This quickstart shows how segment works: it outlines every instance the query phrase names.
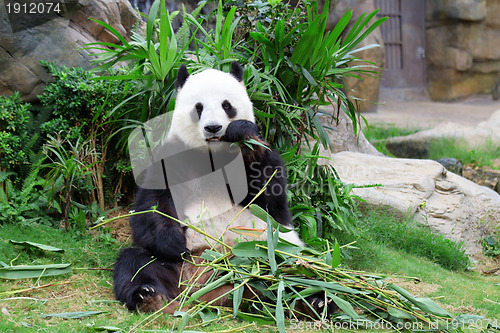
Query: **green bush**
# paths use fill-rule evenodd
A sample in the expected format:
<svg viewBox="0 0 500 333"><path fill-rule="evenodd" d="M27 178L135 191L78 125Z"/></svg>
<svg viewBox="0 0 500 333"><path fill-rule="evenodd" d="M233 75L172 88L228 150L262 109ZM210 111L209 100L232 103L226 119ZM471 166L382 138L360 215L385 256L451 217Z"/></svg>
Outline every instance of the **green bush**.
<svg viewBox="0 0 500 333"><path fill-rule="evenodd" d="M54 220L50 215L56 213L62 213L57 200L56 189L62 186L61 182L54 184L47 181L38 175L38 169L35 168L26 179L22 180L17 179L18 187L14 186L15 181L11 180L16 174L12 172L0 172L0 184L4 184L0 188L0 224L6 223L21 224L29 224L38 223L54 225Z"/></svg>
<svg viewBox="0 0 500 333"><path fill-rule="evenodd" d="M119 192L121 175L114 177L111 171L116 163L127 157L119 143L127 136L118 130L127 126L130 121L138 116L134 114L140 99L129 98L132 94L132 86L130 82L111 80L94 80L95 75L82 68L69 68L46 62L42 62L43 66L53 75L54 82L48 84L39 98L43 106L51 110L50 118L40 126L44 141L52 141L51 136L58 136L66 139L62 143L61 149L72 151L76 142L85 143L93 153L81 158L75 157L77 161L85 158L89 170L93 175L90 189L87 181L76 185L76 194L81 198L85 198L84 204L91 204L93 200L97 200L101 208L105 207L106 203L116 199ZM62 159L50 151L48 157L52 159ZM56 171L47 169L48 175ZM52 167L57 168L57 163L51 163ZM64 191L69 194L71 187ZM111 189L111 193L107 193L106 189Z"/></svg>
<svg viewBox="0 0 500 333"><path fill-rule="evenodd" d="M28 141L28 125L30 117L29 109L30 104L21 102L19 91L9 96L0 96L0 169L18 171L19 166L28 162L28 155L26 147Z"/></svg>

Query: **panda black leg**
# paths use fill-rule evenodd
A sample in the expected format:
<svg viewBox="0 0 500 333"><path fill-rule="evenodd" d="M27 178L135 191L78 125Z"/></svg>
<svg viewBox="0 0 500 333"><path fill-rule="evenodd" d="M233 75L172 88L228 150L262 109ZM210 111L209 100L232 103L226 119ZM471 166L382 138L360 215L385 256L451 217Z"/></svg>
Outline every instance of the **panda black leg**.
<svg viewBox="0 0 500 333"><path fill-rule="evenodd" d="M333 300L326 298L324 293L321 292L307 297L306 300L314 309L320 316L326 309L327 318L328 317L334 313L338 308L336 304Z"/></svg>
<svg viewBox="0 0 500 333"><path fill-rule="evenodd" d="M176 297L178 293L177 283L179 278L179 272L176 264L167 263L153 258L150 253L143 249L137 248L129 248L121 251L119 256L115 265L114 280L114 291L117 299L125 303L129 310L139 310L147 312L155 311L161 308L166 300L170 300Z"/></svg>
<svg viewBox="0 0 500 333"><path fill-rule="evenodd" d="M326 316L327 318L334 314L338 309L338 307L334 301L325 297L325 292L318 292L318 293L311 295L307 297L302 301L297 302L295 308L295 316L307 320L313 319L314 320L321 319L317 317L322 316L326 311Z"/></svg>

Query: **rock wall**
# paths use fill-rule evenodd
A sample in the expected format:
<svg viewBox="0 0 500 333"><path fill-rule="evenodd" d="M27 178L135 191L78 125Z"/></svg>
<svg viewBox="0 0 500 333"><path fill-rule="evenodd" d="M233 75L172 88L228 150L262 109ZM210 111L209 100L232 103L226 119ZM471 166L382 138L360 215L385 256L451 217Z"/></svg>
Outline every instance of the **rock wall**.
<svg viewBox="0 0 500 333"><path fill-rule="evenodd" d="M95 42L119 42L115 37L101 26L88 18L94 18L109 24L124 36L129 36L132 29L139 17L127 0L82 0L72 1L70 6L61 7L61 14L46 18L38 22L34 22L34 16L14 17L8 14L4 5L4 0L0 0L0 95L9 95L18 90L25 101L31 102L36 100L36 95L41 93L44 85L51 77L40 65L39 60L55 61L60 65L71 67L78 66L90 69L92 58L87 50L82 50L85 44ZM23 25L22 19L34 24Z"/></svg>
<svg viewBox="0 0 500 333"><path fill-rule="evenodd" d="M428 88L431 99L441 101L451 101L472 95L493 93L500 76L500 1L496 0L426 0L426 45Z"/></svg>
<svg viewBox="0 0 500 333"><path fill-rule="evenodd" d="M344 79L345 91L346 95L350 97L355 97L361 99L359 102L360 112L375 112L377 109L377 104L379 100L380 79L375 77L368 76L364 76L359 79L351 77ZM356 21L363 13L372 12L376 9L374 4L374 0L333 0L330 11L329 26L332 30L344 12L349 9L353 9L353 17L348 27L348 31ZM362 47L373 44L378 44L380 47L368 49L355 54L356 57L375 63L379 67L383 69L384 65L385 51L384 44L380 30L377 29L364 39L358 47ZM358 63L352 63L352 65L361 65Z"/></svg>

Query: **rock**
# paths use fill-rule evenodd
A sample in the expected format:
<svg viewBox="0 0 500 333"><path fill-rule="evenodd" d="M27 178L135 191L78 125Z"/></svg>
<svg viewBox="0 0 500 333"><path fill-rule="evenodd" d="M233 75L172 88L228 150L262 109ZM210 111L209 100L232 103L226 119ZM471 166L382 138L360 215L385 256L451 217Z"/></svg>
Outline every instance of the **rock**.
<svg viewBox="0 0 500 333"><path fill-rule="evenodd" d="M497 93L494 90L500 75L500 48L491 46L500 44L500 5L499 1L473 0L441 0L433 1L427 0L426 5L426 52L429 96L434 100L441 101L451 101L473 95Z"/></svg>
<svg viewBox="0 0 500 333"><path fill-rule="evenodd" d="M357 136L354 131L351 119L342 111L337 115L336 112L334 115L337 120L331 117L333 110L332 108L325 108L321 110L326 114L319 117L321 123L334 130L327 130L331 142L333 147L329 153L334 153L344 151L360 152L362 153L376 155L381 155L373 145L367 140L362 132L358 130ZM323 155L321 151L319 155Z"/></svg>
<svg viewBox="0 0 500 333"><path fill-rule="evenodd" d="M14 25L18 21L10 22L9 19L15 19L8 16L6 11L0 11L0 71L0 93L7 96L15 91L20 91L23 100L31 102L36 101L36 95L41 93L44 84L51 78L40 65L39 60L55 61L60 65L71 67L79 66L89 69L93 58L88 50L83 50L84 44L96 42L118 42L116 37L88 18L94 18L107 23L125 36L130 36L133 25L140 19L127 0L77 0L72 2L70 7L62 14L22 29Z"/></svg>
<svg viewBox="0 0 500 333"><path fill-rule="evenodd" d="M463 167L462 163L458 160L454 158L442 158L435 161L441 164L441 165L445 167L446 170L454 173L458 175L462 176L463 172Z"/></svg>
<svg viewBox="0 0 500 333"><path fill-rule="evenodd" d="M500 144L500 109L490 116L488 120L480 123L477 127L473 127L461 125L454 123L445 123L431 129L418 132L410 135L391 138L384 141L389 151L396 157L415 158L426 158L428 155L428 151L431 140L444 137L455 139L462 139L471 147L477 146L485 143L490 140L495 144Z"/></svg>
<svg viewBox="0 0 500 333"><path fill-rule="evenodd" d="M431 17L433 20L442 19L453 19L469 21L480 21L485 19L487 15L487 0L426 0L427 13L427 17Z"/></svg>
<svg viewBox="0 0 500 333"><path fill-rule="evenodd" d="M464 169L463 176L464 177L472 181L477 184L488 187L498 192L496 189L499 181L500 181L500 170L493 169L487 166L477 167L466 166Z"/></svg>
<svg viewBox="0 0 500 333"><path fill-rule="evenodd" d="M348 97L355 97L359 99L358 104L361 112L375 112L377 109L377 103L379 100L380 78L368 76L362 76L360 79L352 77L346 77L343 82L345 86L344 91ZM335 0L331 2L330 15L327 22L329 30L332 30L343 14L349 9L353 9L353 16L346 30L349 31L358 18L363 14L368 12L372 12L376 9L373 0ZM360 43L359 48L370 45L377 44L380 46L361 51L355 54L357 58L372 62L382 69L384 67L385 55L384 41L383 41L380 29L376 29ZM366 65L366 62L352 62L349 66Z"/></svg>
<svg viewBox="0 0 500 333"><path fill-rule="evenodd" d="M492 190L474 183L447 170L437 162L429 160L419 160L401 159L350 152L342 152L327 156L333 160L331 164L345 183L351 183L359 186L380 184L380 187L356 188L352 192L365 201L360 204L369 209L385 207L400 215L413 217L418 221L430 227L433 231L441 233L445 237L454 241L463 241L468 254L474 254L482 252L478 241L488 233L486 225L488 221L494 222L500 220L500 196ZM324 159L321 163L327 163Z"/></svg>

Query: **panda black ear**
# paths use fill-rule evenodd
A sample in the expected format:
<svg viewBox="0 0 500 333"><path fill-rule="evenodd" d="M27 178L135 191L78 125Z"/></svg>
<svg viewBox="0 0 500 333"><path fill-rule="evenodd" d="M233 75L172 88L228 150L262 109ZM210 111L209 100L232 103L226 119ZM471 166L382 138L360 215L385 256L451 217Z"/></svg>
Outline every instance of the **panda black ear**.
<svg viewBox="0 0 500 333"><path fill-rule="evenodd" d="M176 84L176 88L179 89L183 87L186 81L190 74L189 73L185 64L182 64L179 69L178 71Z"/></svg>
<svg viewBox="0 0 500 333"><path fill-rule="evenodd" d="M243 82L244 71L240 64L238 62L234 61L233 63L232 61L231 67L230 74L238 80L236 81Z"/></svg>

